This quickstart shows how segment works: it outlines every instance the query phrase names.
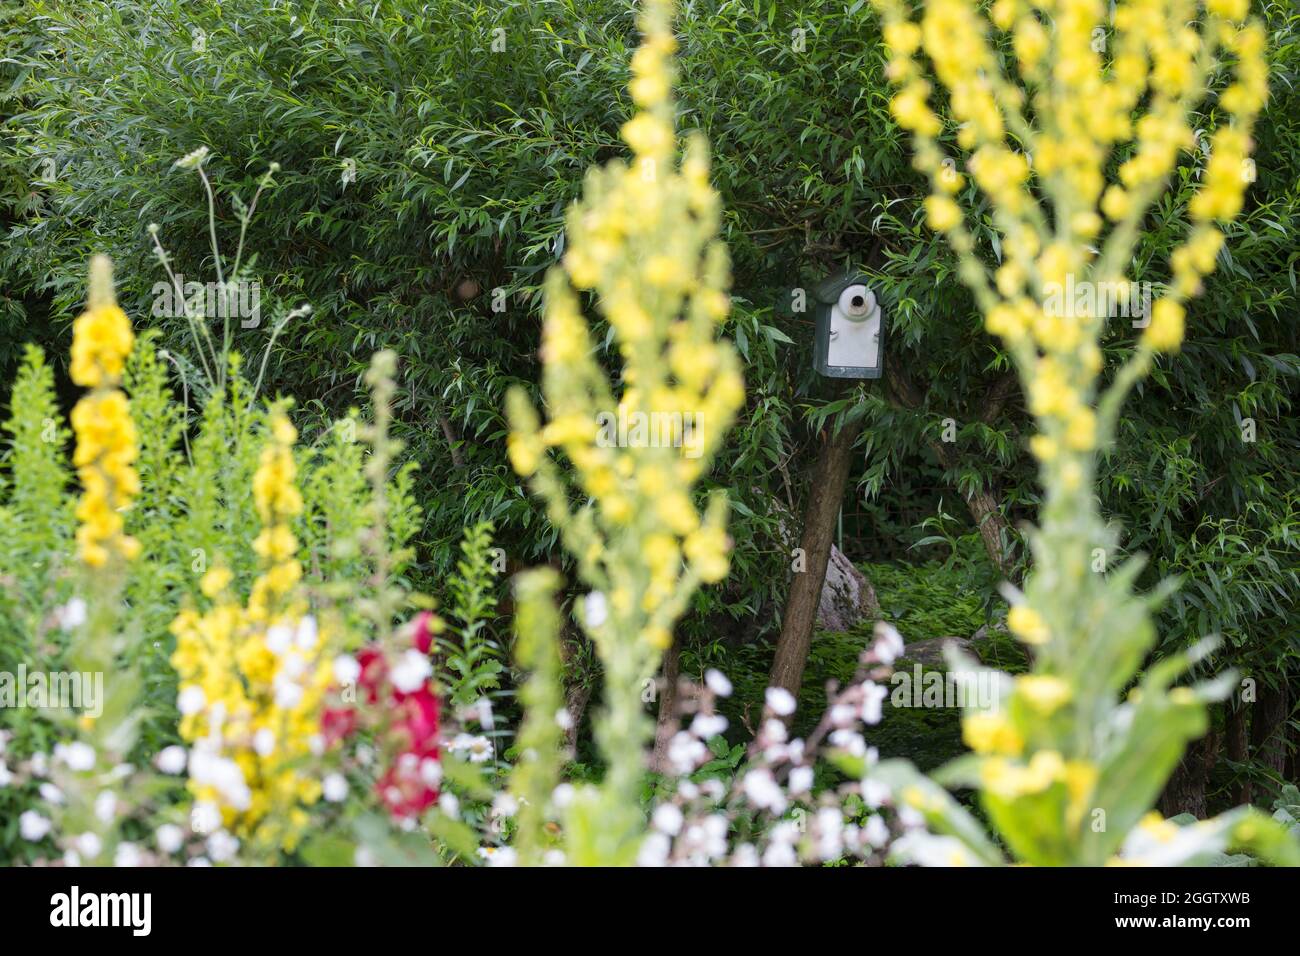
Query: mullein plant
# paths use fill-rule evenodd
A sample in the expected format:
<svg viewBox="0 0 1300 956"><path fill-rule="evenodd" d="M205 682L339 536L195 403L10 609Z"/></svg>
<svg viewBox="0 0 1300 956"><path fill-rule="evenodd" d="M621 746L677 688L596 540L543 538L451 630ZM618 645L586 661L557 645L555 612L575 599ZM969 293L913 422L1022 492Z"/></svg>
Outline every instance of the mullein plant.
<svg viewBox="0 0 1300 956"><path fill-rule="evenodd" d="M149 789L152 773L129 763L139 730L140 716L136 706L142 684L135 668L122 665L140 631L123 611L121 599L131 564L140 556L140 544L125 531L125 516L141 489L137 472L138 436L121 378L135 341L130 321L116 301L109 259L99 255L91 261L86 310L74 321L70 372L73 383L87 389L72 411L71 420L75 446L73 462L81 490L74 512L76 522L73 597L56 615L63 645L43 666L64 668L81 681L82 712L61 711L56 721L64 739L54 747L52 762L34 761L33 776L48 777L39 790L68 863L130 862L139 858L139 848L120 839L120 824L128 807L115 796L122 788ZM23 827L28 836L47 827L38 810L28 810ZM89 708L86 694L98 688L98 700Z"/></svg>
<svg viewBox="0 0 1300 956"><path fill-rule="evenodd" d="M1117 552L1117 534L1100 516L1094 490L1096 463L1110 449L1124 397L1160 354L1176 352L1184 335L1185 301L1198 292L1223 243L1222 226L1239 212L1250 177L1251 126L1266 97L1265 34L1242 0L1120 0L1108 23L1104 0L997 0L988 9L970 0L929 0L917 8L900 0L873 0L884 21L889 77L900 89L890 105L899 124L913 135L916 167L934 186L925 204L929 224L949 239L990 332L999 337L1018 369L1038 429L1030 444L1045 490L1038 527L1029 534L1034 564L1022 592L1009 588L1008 628L1032 651L1033 670L1018 678L1000 677L1001 706L965 711L963 735L974 752L927 779L903 763L886 762L875 773L924 816L935 837L896 845L901 854L929 862L1056 864L1172 864L1202 862L1231 845L1294 864L1300 853L1273 823L1246 807L1182 828L1151 809L1187 744L1207 732L1207 704L1229 693L1233 675L1184 687L1175 682L1214 649L1212 639L1144 667L1156 638L1151 611L1171 588L1137 594L1138 557L1108 570L1097 562ZM1197 146L1188 113L1209 95L1206 84L1231 69L1231 83L1217 96L1218 125L1189 215L1189 235L1171 257L1172 280L1132 350L1102 387L1104 309L1054 309L1051 296L1068 282L1126 285L1144 215L1162 196L1179 157ZM986 205L1000 248L998 267L989 273L961 203ZM993 841L939 784L975 788L998 839ZM931 71L946 92L948 119L942 118Z"/></svg>
<svg viewBox="0 0 1300 956"><path fill-rule="evenodd" d="M323 751L321 712L331 676L328 629L320 628L303 595L299 543L290 525L303 509L293 451L298 433L279 406L269 414L269 431L251 487L262 530L252 543L262 568L243 606L230 589L232 574L220 564L207 571L200 586L212 605L203 613L185 608L171 626L177 642L172 661L179 676L180 735L190 744L189 788L196 804L191 820L201 833L227 829L235 839L249 841L252 855L294 850L311 819L306 808L321 798L322 786L310 759Z"/></svg>
<svg viewBox="0 0 1300 956"><path fill-rule="evenodd" d="M645 824L640 802L645 770L644 748L652 728L641 698L672 639L672 629L699 584L720 581L729 569L725 497L714 497L701 514L691 496L743 400L743 386L734 349L715 335L729 311L729 260L719 239L720 201L710 184L706 142L692 136L679 163L674 126L671 2L648 0L638 15L643 39L632 60L631 96L638 110L621 130L633 158L588 171L583 197L567 214L568 247L562 266L547 274L542 338L544 426L522 389L509 395L509 454L515 468L542 498L583 583L590 589L579 618L603 665L605 698L594 732L606 767L602 784L578 791L564 820L570 864L614 864L634 861ZM690 454L670 443L650 440L646 428L612 436L609 422L657 422L674 415L703 424ZM596 357L592 331L582 313L581 292L591 293L616 343L622 371L611 382ZM550 455L560 449L573 466L573 482Z"/></svg>

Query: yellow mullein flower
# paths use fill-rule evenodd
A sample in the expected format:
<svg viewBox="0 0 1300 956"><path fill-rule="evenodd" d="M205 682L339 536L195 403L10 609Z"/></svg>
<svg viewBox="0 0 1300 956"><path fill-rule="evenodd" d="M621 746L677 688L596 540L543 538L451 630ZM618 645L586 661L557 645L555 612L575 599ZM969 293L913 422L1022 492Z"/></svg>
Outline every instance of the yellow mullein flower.
<svg viewBox="0 0 1300 956"><path fill-rule="evenodd" d="M71 373L74 383L93 389L72 409L71 422L77 442L73 460L84 491L75 513L80 523L76 535L80 560L90 568L104 567L114 556L130 561L139 554L139 542L124 533L122 515L141 488L133 464L136 457L136 433L126 396L119 388L121 375L135 340L128 319L116 303L109 259L97 255L91 265L87 310L74 322Z"/></svg>
<svg viewBox="0 0 1300 956"><path fill-rule="evenodd" d="M993 754L1005 756L1018 756L1023 750L1025 741L1020 733L1004 714L993 712L969 714L962 719L962 734L964 742L977 754Z"/></svg>
<svg viewBox="0 0 1300 956"><path fill-rule="evenodd" d="M542 358L547 424L518 389L509 396L511 431L507 446L512 464L544 499L566 549L580 558L579 573L589 588L608 597L608 618L590 628L605 669L609 725L617 728L601 745L610 766L602 790L608 805L630 809L639 799L640 748L649 735L638 687L656 671L664 651L672 645L672 628L699 582L721 581L728 568L724 502L714 498L702 515L692 492L745 397L738 359L732 346L715 336L730 310L728 254L718 237L722 206L710 183L705 141L694 136L678 161L672 97L671 2L646 0L638 15L643 40L632 60L631 95L638 109L621 130L635 156L589 173L584 194L567 215L568 248L562 266L546 276ZM588 327L577 304L575 289L587 289L610 325L622 373L613 378L594 360ZM572 859L606 863L633 860L641 819L640 811L619 816L628 828L603 844L572 848ZM574 468L570 478L558 466L565 458ZM558 443L564 459L546 451Z"/></svg>
<svg viewBox="0 0 1300 956"><path fill-rule="evenodd" d="M1144 332L1143 341L1155 349L1162 351L1176 351L1181 344L1184 334L1185 311L1182 305L1171 299L1164 298L1157 301L1153 306L1149 324Z"/></svg>
<svg viewBox="0 0 1300 956"><path fill-rule="evenodd" d="M1060 678L1048 675L1031 674L1019 677L1015 682L1016 694L1028 703L1031 708L1045 716L1050 716L1067 703L1073 697L1073 692L1069 684Z"/></svg>
<svg viewBox="0 0 1300 956"><path fill-rule="evenodd" d="M1008 629L1024 643L1035 646L1045 644L1050 638L1050 632L1043 618L1037 611L1025 605L1016 605L1009 610L1007 620Z"/></svg>

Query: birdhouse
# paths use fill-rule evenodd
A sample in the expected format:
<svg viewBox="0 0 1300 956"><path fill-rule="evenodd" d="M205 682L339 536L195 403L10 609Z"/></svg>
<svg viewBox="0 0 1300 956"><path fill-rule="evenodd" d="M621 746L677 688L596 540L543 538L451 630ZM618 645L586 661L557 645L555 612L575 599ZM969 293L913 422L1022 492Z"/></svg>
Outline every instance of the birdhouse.
<svg viewBox="0 0 1300 956"><path fill-rule="evenodd" d="M857 274L832 276L814 287L816 334L815 367L819 374L828 377L858 379L873 379L881 377L883 365L884 324L882 312L874 294L867 285L867 277Z"/></svg>

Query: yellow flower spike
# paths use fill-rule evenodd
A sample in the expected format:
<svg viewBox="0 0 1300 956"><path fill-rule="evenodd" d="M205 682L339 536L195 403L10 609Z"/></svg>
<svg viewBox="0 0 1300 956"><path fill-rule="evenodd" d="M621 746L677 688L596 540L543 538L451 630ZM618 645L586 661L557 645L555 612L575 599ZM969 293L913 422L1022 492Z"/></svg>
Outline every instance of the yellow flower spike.
<svg viewBox="0 0 1300 956"><path fill-rule="evenodd" d="M200 581L200 590L207 598L214 599L225 590L231 582L233 576L228 568L219 565L211 568L204 574Z"/></svg>
<svg viewBox="0 0 1300 956"><path fill-rule="evenodd" d="M86 311L74 321L70 372L74 382L92 390L76 404L70 417L77 445L72 459L84 490L75 513L81 524L76 533L80 561L94 570L105 567L115 556L129 562L139 555L139 542L124 533L122 515L141 488L133 466L136 456L136 431L125 394L120 391L120 378L135 341L128 318L116 303L110 262L105 256L96 256L91 263Z"/></svg>
<svg viewBox="0 0 1300 956"><path fill-rule="evenodd" d="M725 508L713 508L703 523L692 494L745 397L735 349L714 337L730 312L728 256L721 242L721 201L711 187L707 146L701 136L690 137L679 158L674 124L672 2L645 0L637 12L642 41L632 63L631 97L639 108L621 130L634 155L589 172L582 197L568 212L565 266L550 273L545 284L542 393L552 421L544 426L524 393L516 388L509 397L510 461L543 499L567 552L581 557L577 571L590 591L607 595L609 613L594 642L604 667L608 735L600 743L608 768L597 800L575 802L576 815L601 805L600 840L569 845L572 862L631 863L645 822L639 808L642 746L651 735L639 692L672 643L672 627L701 581L719 581L727 572ZM577 306L574 288L592 290L591 302L609 322L617 367L612 377L593 359L587 323ZM597 832L586 820L572 825L571 834ZM571 414L601 426L570 428ZM564 456L547 451L558 443Z"/></svg>
<svg viewBox="0 0 1300 956"><path fill-rule="evenodd" d="M1073 695L1071 686L1060 678L1048 675L1031 674L1018 677L1015 682L1015 692L1021 698L1034 710L1044 716L1050 716L1070 701Z"/></svg>
<svg viewBox="0 0 1300 956"><path fill-rule="evenodd" d="M962 731L963 741L977 754L990 755L1017 756L1023 752L1025 741L1020 733L1003 713L988 712L967 714L962 721Z"/></svg>
<svg viewBox="0 0 1300 956"><path fill-rule="evenodd" d="M1206 8L1209 13L1234 21L1241 21L1247 16L1249 8L1248 0L1207 0Z"/></svg>
<svg viewBox="0 0 1300 956"><path fill-rule="evenodd" d="M1008 629L1025 644L1036 646L1040 646L1048 642L1050 638L1050 632L1045 622L1039 613L1026 605L1016 605L1009 610L1007 620Z"/></svg>
<svg viewBox="0 0 1300 956"><path fill-rule="evenodd" d="M1169 352L1178 351L1184 336L1185 308L1176 301L1163 297L1154 304L1149 323L1143 334L1143 341L1153 349Z"/></svg>
<svg viewBox="0 0 1300 956"><path fill-rule="evenodd" d="M924 200L927 213L927 220L930 226L937 231L946 232L956 227L961 221L961 211L955 202L947 196L933 195Z"/></svg>
<svg viewBox="0 0 1300 956"><path fill-rule="evenodd" d="M715 583L725 578L729 567L729 540L724 529L718 526L710 525L699 529L688 536L684 546L685 553L702 580L708 583Z"/></svg>
<svg viewBox="0 0 1300 956"><path fill-rule="evenodd" d="M1042 434L1032 436L1029 443L1031 452L1038 460L1045 463L1054 460L1059 452L1059 445L1053 438Z"/></svg>
<svg viewBox="0 0 1300 956"><path fill-rule="evenodd" d="M1097 438L1097 422L1095 413L1089 408L1081 406L1072 412L1065 434L1066 444L1072 449L1078 451L1089 451L1095 447Z"/></svg>

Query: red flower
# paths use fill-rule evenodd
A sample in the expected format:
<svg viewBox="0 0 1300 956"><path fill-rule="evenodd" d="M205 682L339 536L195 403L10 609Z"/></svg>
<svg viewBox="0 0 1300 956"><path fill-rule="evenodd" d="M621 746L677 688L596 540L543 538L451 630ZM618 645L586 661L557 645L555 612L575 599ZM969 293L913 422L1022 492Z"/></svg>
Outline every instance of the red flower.
<svg viewBox="0 0 1300 956"><path fill-rule="evenodd" d="M332 745L351 735L356 729L358 720L356 710L350 706L342 708L328 708L323 711L321 722L322 732L327 745Z"/></svg>
<svg viewBox="0 0 1300 956"><path fill-rule="evenodd" d="M428 654L433 646L435 615L429 611L424 611L419 614L416 620L413 635L413 646L422 653Z"/></svg>
<svg viewBox="0 0 1300 956"><path fill-rule="evenodd" d="M365 691L367 702L372 704L378 702L381 686L387 682L388 664L381 650L373 645L368 645L357 652L356 659L361 668L358 684Z"/></svg>

